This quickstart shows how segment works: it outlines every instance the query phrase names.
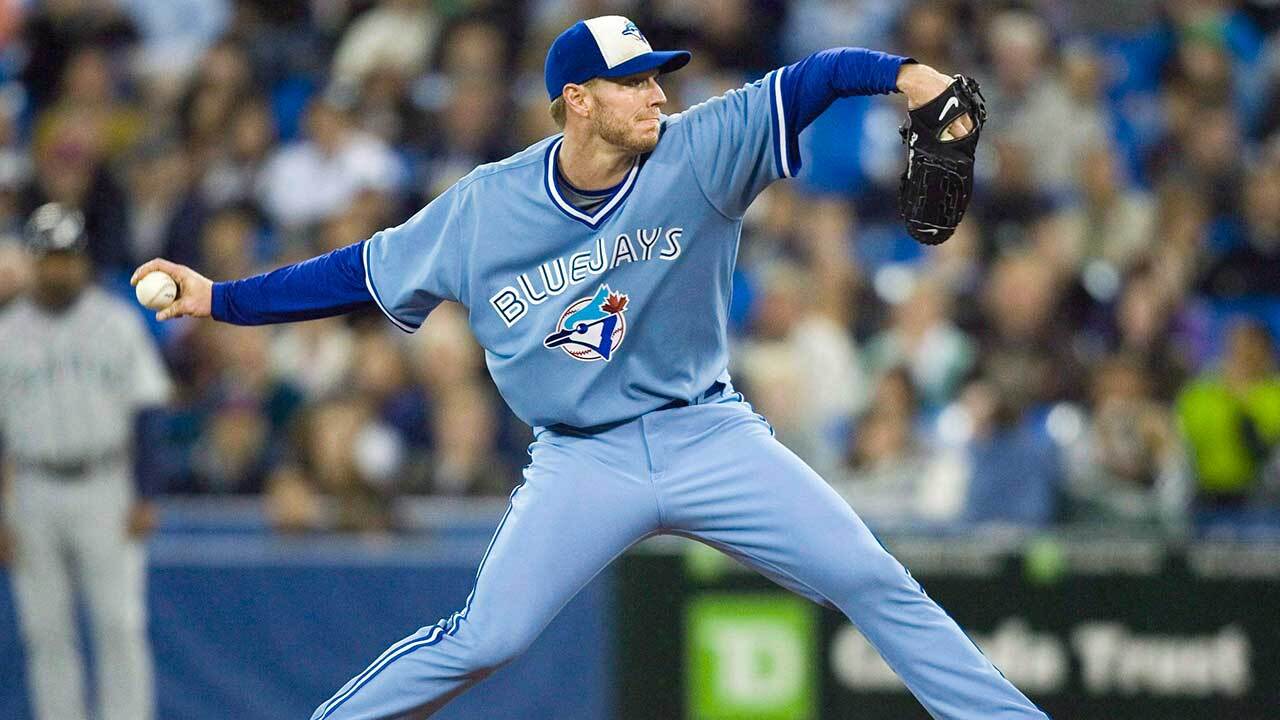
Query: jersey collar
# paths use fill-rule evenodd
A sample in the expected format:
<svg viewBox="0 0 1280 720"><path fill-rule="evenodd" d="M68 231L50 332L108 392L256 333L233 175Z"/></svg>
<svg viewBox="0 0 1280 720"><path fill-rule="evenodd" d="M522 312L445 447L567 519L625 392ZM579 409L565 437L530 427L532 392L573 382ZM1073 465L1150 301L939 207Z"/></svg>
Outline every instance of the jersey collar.
<svg viewBox="0 0 1280 720"><path fill-rule="evenodd" d="M563 213L573 219L595 229L617 209L627 197L634 186L640 167L638 157L632 167L609 200L599 207L594 214L586 214L564 199L559 192L555 176L559 149L564 140L562 136L550 145L546 153L544 179L544 187L553 204Z"/></svg>

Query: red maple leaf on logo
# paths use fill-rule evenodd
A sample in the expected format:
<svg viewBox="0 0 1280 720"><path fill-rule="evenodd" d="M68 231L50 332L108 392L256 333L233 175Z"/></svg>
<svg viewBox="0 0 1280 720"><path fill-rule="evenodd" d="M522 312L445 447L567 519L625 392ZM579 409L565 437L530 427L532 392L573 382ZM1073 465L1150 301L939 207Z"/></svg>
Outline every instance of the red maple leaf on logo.
<svg viewBox="0 0 1280 720"><path fill-rule="evenodd" d="M606 301L600 308L605 312L613 314L618 314L624 311L628 303L628 297L619 293L609 293Z"/></svg>

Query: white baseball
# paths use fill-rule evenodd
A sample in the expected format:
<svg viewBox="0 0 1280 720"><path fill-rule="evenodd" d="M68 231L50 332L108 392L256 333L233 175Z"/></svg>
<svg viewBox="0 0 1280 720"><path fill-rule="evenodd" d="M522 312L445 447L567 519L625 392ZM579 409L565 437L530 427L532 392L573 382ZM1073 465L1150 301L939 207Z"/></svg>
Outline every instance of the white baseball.
<svg viewBox="0 0 1280 720"><path fill-rule="evenodd" d="M178 291L177 285L173 278L165 272L156 270L149 273L138 282L135 288L136 297L141 304L151 310L160 310L169 306L176 299Z"/></svg>

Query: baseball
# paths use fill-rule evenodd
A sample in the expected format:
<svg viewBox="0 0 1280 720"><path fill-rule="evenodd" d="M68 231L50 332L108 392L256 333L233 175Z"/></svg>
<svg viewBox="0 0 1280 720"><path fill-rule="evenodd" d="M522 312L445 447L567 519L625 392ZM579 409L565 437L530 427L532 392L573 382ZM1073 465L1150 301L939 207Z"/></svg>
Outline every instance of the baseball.
<svg viewBox="0 0 1280 720"><path fill-rule="evenodd" d="M156 270L149 273L138 282L135 288L136 296L139 302L145 307L152 310L160 310L166 308L176 299L178 291L176 283L172 277L165 272Z"/></svg>

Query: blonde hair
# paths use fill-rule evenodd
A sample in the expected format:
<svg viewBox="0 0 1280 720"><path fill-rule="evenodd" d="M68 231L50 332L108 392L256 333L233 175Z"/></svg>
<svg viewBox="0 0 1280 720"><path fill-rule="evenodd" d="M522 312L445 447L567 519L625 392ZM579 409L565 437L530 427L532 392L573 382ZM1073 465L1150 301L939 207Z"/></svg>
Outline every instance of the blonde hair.
<svg viewBox="0 0 1280 720"><path fill-rule="evenodd" d="M566 124L566 105L563 95L550 102L549 112L557 127L563 130Z"/></svg>
<svg viewBox="0 0 1280 720"><path fill-rule="evenodd" d="M563 94L551 101L549 108L549 112L553 120L560 129L564 130L567 120L567 109L565 100ZM585 88L591 88L600 78L592 78L580 84Z"/></svg>

